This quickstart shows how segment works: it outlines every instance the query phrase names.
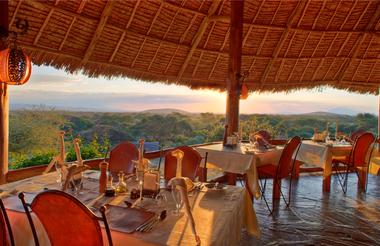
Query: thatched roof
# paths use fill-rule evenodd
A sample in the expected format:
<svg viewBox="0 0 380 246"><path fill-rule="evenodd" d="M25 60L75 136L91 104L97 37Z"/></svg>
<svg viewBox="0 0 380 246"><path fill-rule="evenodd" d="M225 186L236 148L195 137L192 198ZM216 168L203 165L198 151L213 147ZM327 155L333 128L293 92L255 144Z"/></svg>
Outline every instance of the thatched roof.
<svg viewBox="0 0 380 246"><path fill-rule="evenodd" d="M142 1L63 0L48 1L26 0L10 0L10 28L14 28L16 18L28 18L30 27L29 32L24 36L19 38L19 44L23 46L31 56L34 63L51 65L72 72L80 70L92 77L103 75L110 78L119 76L136 78L150 81L180 84L195 88L206 88L225 89L228 65L230 4L228 0L158 0ZM248 84L250 90L259 91L279 91L328 85L355 91L377 93L380 82L379 58L380 54L380 0L245 0L244 21L242 71L249 71Z"/></svg>

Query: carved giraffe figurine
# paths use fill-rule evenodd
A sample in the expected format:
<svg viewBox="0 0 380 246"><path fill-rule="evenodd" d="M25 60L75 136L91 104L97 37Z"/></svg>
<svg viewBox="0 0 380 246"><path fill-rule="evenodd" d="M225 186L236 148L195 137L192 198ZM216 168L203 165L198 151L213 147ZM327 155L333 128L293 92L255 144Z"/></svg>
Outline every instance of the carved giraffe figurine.
<svg viewBox="0 0 380 246"><path fill-rule="evenodd" d="M73 164L68 167L68 171L66 177L65 182L62 189L63 191L67 189L69 185L73 178L75 179L75 175L79 175L84 171L91 168L87 165L84 165L80 150L79 143L80 140L77 138L73 140L74 149L76 154L77 159L76 163Z"/></svg>
<svg viewBox="0 0 380 246"><path fill-rule="evenodd" d="M65 143L64 139L65 133L64 131L60 131L59 133L60 141L60 153L52 158L51 162L49 164L43 173L44 174L48 173L55 164L59 166L66 165L66 156L65 147Z"/></svg>
<svg viewBox="0 0 380 246"><path fill-rule="evenodd" d="M171 152L171 155L177 159L176 176L176 178L184 178L186 185L187 191L191 191L195 186L191 179L190 179L186 177L182 177L182 161L184 156L184 152L183 151L179 149L175 149L175 150Z"/></svg>
<svg viewBox="0 0 380 246"><path fill-rule="evenodd" d="M195 221L191 211L191 208L188 196L188 185L187 181L190 180L191 183L191 180L185 177L174 177L169 181L168 185L173 187L173 189L178 189L181 195L181 199L184 203L185 207L185 210L190 222L192 231L195 237L196 245L199 246L201 245L200 237L197 235Z"/></svg>
<svg viewBox="0 0 380 246"><path fill-rule="evenodd" d="M144 147L145 141L144 139L140 139L139 142L138 154L138 158L137 162L136 160L131 161L136 165L136 174L137 176L137 171L144 171L148 169L150 164L150 162L148 159L144 158Z"/></svg>

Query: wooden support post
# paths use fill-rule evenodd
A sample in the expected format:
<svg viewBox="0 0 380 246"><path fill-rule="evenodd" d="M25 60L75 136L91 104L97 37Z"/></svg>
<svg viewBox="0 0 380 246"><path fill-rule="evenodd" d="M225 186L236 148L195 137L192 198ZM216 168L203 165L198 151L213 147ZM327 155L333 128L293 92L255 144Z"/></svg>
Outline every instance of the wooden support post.
<svg viewBox="0 0 380 246"><path fill-rule="evenodd" d="M8 93L7 84L0 83L0 184L6 183L6 176L8 172L8 140L9 108ZM9 23L8 16L8 1L0 1L0 31L2 36L0 38L0 50L6 49L6 42L5 38L7 37L8 33L8 27Z"/></svg>
<svg viewBox="0 0 380 246"><path fill-rule="evenodd" d="M227 132L227 137L238 131L239 117L239 77L241 69L242 43L243 22L243 18L244 0L231 0L231 15L230 42L229 59L228 74L227 85L226 118L226 125L228 125Z"/></svg>
<svg viewBox="0 0 380 246"><path fill-rule="evenodd" d="M239 86L239 80L241 68L242 46L243 20L244 0L230 0L231 4L230 23L230 35L229 58L227 85L226 115L226 125L229 125L226 129L226 135L230 137L233 133L238 131L239 117L239 97L240 91ZM228 184L236 184L236 175L227 173Z"/></svg>

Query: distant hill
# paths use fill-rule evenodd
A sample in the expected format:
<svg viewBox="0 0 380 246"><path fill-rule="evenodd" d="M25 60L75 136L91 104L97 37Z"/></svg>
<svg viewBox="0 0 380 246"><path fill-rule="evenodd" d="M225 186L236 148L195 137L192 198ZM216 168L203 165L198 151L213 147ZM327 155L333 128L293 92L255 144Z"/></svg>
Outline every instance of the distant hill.
<svg viewBox="0 0 380 246"><path fill-rule="evenodd" d="M152 109L148 110L140 111L140 113L151 114L167 115L173 113L178 113L186 115L193 114L191 113L183 110L168 108L162 108L158 109Z"/></svg>
<svg viewBox="0 0 380 246"><path fill-rule="evenodd" d="M329 112L325 112L317 111L318 112L313 112L301 114L300 115L318 116L324 116L333 117L345 115L343 114L333 113Z"/></svg>

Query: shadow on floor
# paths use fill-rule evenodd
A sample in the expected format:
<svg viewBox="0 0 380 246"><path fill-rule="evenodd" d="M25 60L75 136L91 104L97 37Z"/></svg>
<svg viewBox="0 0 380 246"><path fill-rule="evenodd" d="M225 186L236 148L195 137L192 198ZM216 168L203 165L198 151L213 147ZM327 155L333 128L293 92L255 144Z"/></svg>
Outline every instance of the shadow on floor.
<svg viewBox="0 0 380 246"><path fill-rule="evenodd" d="M253 238L243 231L241 244L242 246L251 245L361 245L380 245L380 176L369 176L367 193L365 193L357 189L357 179L356 174L350 174L347 194L344 195L339 184L336 175L331 178L331 193L322 193L322 177L308 174L301 176L299 180L293 182L291 207L287 209L282 199L277 207L274 217L270 216L263 200L255 201L255 208L262 232L262 236L260 240ZM287 187L290 182L283 182L283 191L287 194ZM270 200L272 187L270 182L267 192Z"/></svg>

